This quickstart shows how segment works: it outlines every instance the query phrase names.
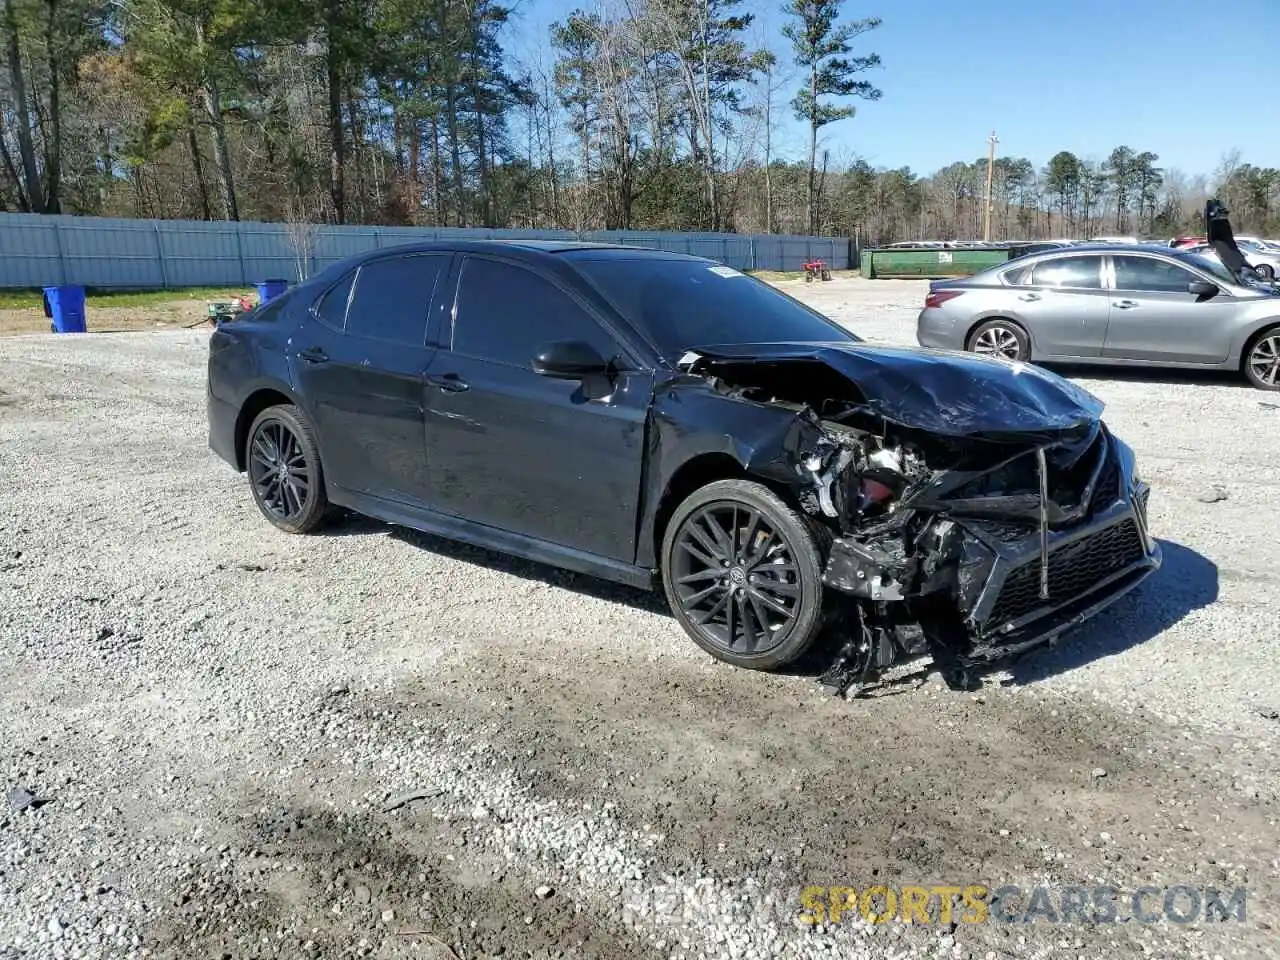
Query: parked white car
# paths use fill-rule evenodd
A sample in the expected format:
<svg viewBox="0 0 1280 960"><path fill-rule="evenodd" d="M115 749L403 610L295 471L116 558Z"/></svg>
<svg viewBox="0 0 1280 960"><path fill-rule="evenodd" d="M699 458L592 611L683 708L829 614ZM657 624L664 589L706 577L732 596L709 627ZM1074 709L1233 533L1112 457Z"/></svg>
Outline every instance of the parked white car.
<svg viewBox="0 0 1280 960"><path fill-rule="evenodd" d="M1266 279L1273 279L1280 274L1280 250L1272 250L1252 238L1235 237L1237 245L1251 267ZM1222 262L1211 244L1198 244L1184 249L1188 252L1199 254L1216 262Z"/></svg>

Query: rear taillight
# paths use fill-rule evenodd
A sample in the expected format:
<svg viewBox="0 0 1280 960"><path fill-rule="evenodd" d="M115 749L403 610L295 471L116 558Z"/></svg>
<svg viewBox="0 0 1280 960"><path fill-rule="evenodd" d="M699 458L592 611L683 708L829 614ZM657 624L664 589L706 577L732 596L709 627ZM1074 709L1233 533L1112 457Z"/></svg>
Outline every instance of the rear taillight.
<svg viewBox="0 0 1280 960"><path fill-rule="evenodd" d="M939 290L929 292L926 298L925 305L926 308L936 308L941 306L948 301L961 295L963 291L953 290Z"/></svg>

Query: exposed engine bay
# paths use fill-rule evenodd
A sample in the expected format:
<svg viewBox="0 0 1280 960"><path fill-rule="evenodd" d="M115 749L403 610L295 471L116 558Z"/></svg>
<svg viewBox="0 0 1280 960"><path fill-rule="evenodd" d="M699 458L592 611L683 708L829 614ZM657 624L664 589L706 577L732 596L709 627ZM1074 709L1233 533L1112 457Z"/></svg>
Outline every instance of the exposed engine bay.
<svg viewBox="0 0 1280 960"><path fill-rule="evenodd" d="M823 581L836 599L831 625L841 639L839 654L820 680L841 696L860 694L930 661L953 688L970 689L977 668L1046 642L1116 599L1160 565L1160 550L1148 533L1145 512L1147 489L1134 475L1132 454L1099 420L1100 403L1064 381L1029 367L1013 388L1005 361L976 359L971 379L944 384L930 374L954 378L955 359L933 369L927 359L906 361L917 368L888 370L844 346L831 348L740 357L701 355L688 367L721 394L790 413L792 423L772 457L756 465L759 473L788 487L794 500L831 538ZM989 364L1005 364L988 382L982 377Z"/></svg>

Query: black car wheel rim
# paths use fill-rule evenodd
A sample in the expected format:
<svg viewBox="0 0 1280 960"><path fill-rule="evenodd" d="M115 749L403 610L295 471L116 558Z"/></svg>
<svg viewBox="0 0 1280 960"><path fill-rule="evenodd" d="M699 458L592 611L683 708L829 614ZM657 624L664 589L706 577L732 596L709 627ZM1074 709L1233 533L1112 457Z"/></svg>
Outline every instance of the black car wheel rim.
<svg viewBox="0 0 1280 960"><path fill-rule="evenodd" d="M281 520L292 520L304 512L310 497L312 478L300 442L291 429L280 421L267 421L259 426L251 441L249 470L254 488L262 505L274 517Z"/></svg>
<svg viewBox="0 0 1280 960"><path fill-rule="evenodd" d="M1275 334L1264 337L1255 344L1250 354L1248 362L1251 369L1257 380L1270 386L1276 386L1280 380L1280 334Z"/></svg>
<svg viewBox="0 0 1280 960"><path fill-rule="evenodd" d="M715 645L735 654L763 654L784 641L800 610L801 594L798 566L791 546L765 515L749 505L719 501L701 507L684 520L674 542L671 577L680 611L699 634Z"/></svg>

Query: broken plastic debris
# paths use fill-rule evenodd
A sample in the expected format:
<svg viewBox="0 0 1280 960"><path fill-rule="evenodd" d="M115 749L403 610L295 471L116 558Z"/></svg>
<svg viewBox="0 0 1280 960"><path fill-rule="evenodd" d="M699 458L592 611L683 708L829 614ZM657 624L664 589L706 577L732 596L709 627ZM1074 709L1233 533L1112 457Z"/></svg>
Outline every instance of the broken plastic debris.
<svg viewBox="0 0 1280 960"><path fill-rule="evenodd" d="M47 799L39 797L22 787L15 787L8 792L8 803L10 811L14 813L19 813L28 809L35 810L48 803Z"/></svg>

